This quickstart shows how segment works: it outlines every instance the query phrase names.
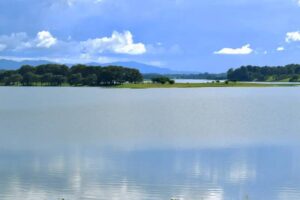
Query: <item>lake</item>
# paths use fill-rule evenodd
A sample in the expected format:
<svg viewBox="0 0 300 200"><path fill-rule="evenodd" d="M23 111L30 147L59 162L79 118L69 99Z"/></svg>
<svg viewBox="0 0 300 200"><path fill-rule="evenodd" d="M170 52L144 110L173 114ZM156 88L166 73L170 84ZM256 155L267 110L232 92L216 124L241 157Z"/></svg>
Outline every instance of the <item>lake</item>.
<svg viewBox="0 0 300 200"><path fill-rule="evenodd" d="M0 87L0 200L56 200L64 198L66 200L92 199L107 200L170 200L171 198L183 200L283 200L300 199L300 87L244 88L205 88L183 89L148 89L140 90L122 89L76 88Z"/></svg>

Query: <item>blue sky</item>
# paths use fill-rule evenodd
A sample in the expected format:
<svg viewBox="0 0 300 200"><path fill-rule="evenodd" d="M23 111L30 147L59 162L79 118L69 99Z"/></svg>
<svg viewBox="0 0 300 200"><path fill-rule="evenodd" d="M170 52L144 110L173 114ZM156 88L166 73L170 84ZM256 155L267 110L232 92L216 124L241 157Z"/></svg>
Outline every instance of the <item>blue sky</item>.
<svg viewBox="0 0 300 200"><path fill-rule="evenodd" d="M208 72L223 72L229 68L247 64L260 65L282 65L292 63L300 63L300 1L296 0L160 0L42 0L0 0L0 58L23 59L45 59L67 63L84 63L95 61L104 63L118 61L136 61L168 68L176 70Z"/></svg>

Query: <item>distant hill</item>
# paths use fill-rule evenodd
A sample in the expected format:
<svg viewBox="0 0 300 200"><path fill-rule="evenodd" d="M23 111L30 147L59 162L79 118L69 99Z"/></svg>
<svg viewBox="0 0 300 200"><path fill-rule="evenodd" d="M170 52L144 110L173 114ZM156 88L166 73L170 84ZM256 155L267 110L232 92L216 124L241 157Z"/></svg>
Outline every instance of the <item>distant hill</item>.
<svg viewBox="0 0 300 200"><path fill-rule="evenodd" d="M95 63L88 63L85 65L98 66L106 66L113 65L126 67L139 69L141 73L151 73L166 74L170 74L177 73L167 68L162 68L137 62L119 62L107 63L103 64L94 62ZM16 61L5 59L0 59L0 70L3 69L7 70L20 68L23 65L30 65L35 66L43 64L54 63L46 60L38 60L34 61L32 60ZM71 64L67 64L65 65L72 66L72 64Z"/></svg>
<svg viewBox="0 0 300 200"><path fill-rule="evenodd" d="M21 67L23 65L29 65L36 66L38 65L51 63L51 62L44 60L38 60L34 61L32 60L16 61L5 59L0 59L0 69L11 70L17 69Z"/></svg>

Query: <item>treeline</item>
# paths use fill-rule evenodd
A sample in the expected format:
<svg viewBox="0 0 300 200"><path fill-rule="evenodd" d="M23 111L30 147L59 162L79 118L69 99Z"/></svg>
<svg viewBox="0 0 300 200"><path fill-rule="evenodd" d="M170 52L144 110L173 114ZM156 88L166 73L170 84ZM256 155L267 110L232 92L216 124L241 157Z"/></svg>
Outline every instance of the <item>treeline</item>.
<svg viewBox="0 0 300 200"><path fill-rule="evenodd" d="M271 67L269 66L262 67L256 66L243 66L239 68L235 69L230 69L227 73L228 80L235 81L283 81L296 82L300 81L300 65L298 64L288 64L290 65L282 66Z"/></svg>
<svg viewBox="0 0 300 200"><path fill-rule="evenodd" d="M31 86L35 85L50 86L60 86L64 84L68 84L74 86L106 86L119 85L127 82L130 83L138 83L143 81L142 74L136 69L127 68L118 66L111 66L105 67L80 65L82 64L75 65L70 68L66 65L54 64L46 64L33 67L35 66L26 65L16 70L10 70L0 71L0 84L8 86L15 85Z"/></svg>
<svg viewBox="0 0 300 200"><path fill-rule="evenodd" d="M198 79L215 80L223 80L227 79L227 74L225 73L216 74L210 73L197 73L193 74L165 74L163 75L171 79ZM153 78L160 76L159 74L154 74L148 73L150 74L143 74L144 79L151 80Z"/></svg>
<svg viewBox="0 0 300 200"><path fill-rule="evenodd" d="M210 73L204 72L206 73L187 74L172 74L168 75L169 78L176 79L197 79L214 80L225 80L227 78L227 74L225 73Z"/></svg>

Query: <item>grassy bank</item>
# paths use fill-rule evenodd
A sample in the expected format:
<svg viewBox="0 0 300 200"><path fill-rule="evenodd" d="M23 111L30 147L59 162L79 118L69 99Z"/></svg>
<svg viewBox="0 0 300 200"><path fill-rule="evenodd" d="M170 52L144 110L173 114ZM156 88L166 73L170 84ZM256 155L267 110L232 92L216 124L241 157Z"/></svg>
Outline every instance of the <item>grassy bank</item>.
<svg viewBox="0 0 300 200"><path fill-rule="evenodd" d="M125 88L138 89L157 88L196 88L215 87L292 87L299 86L300 84L277 84L257 83L244 83L240 82L234 83L232 82L227 84L225 83L185 83L165 84L160 84L148 83L130 84L126 84L115 86L113 87L116 88Z"/></svg>

